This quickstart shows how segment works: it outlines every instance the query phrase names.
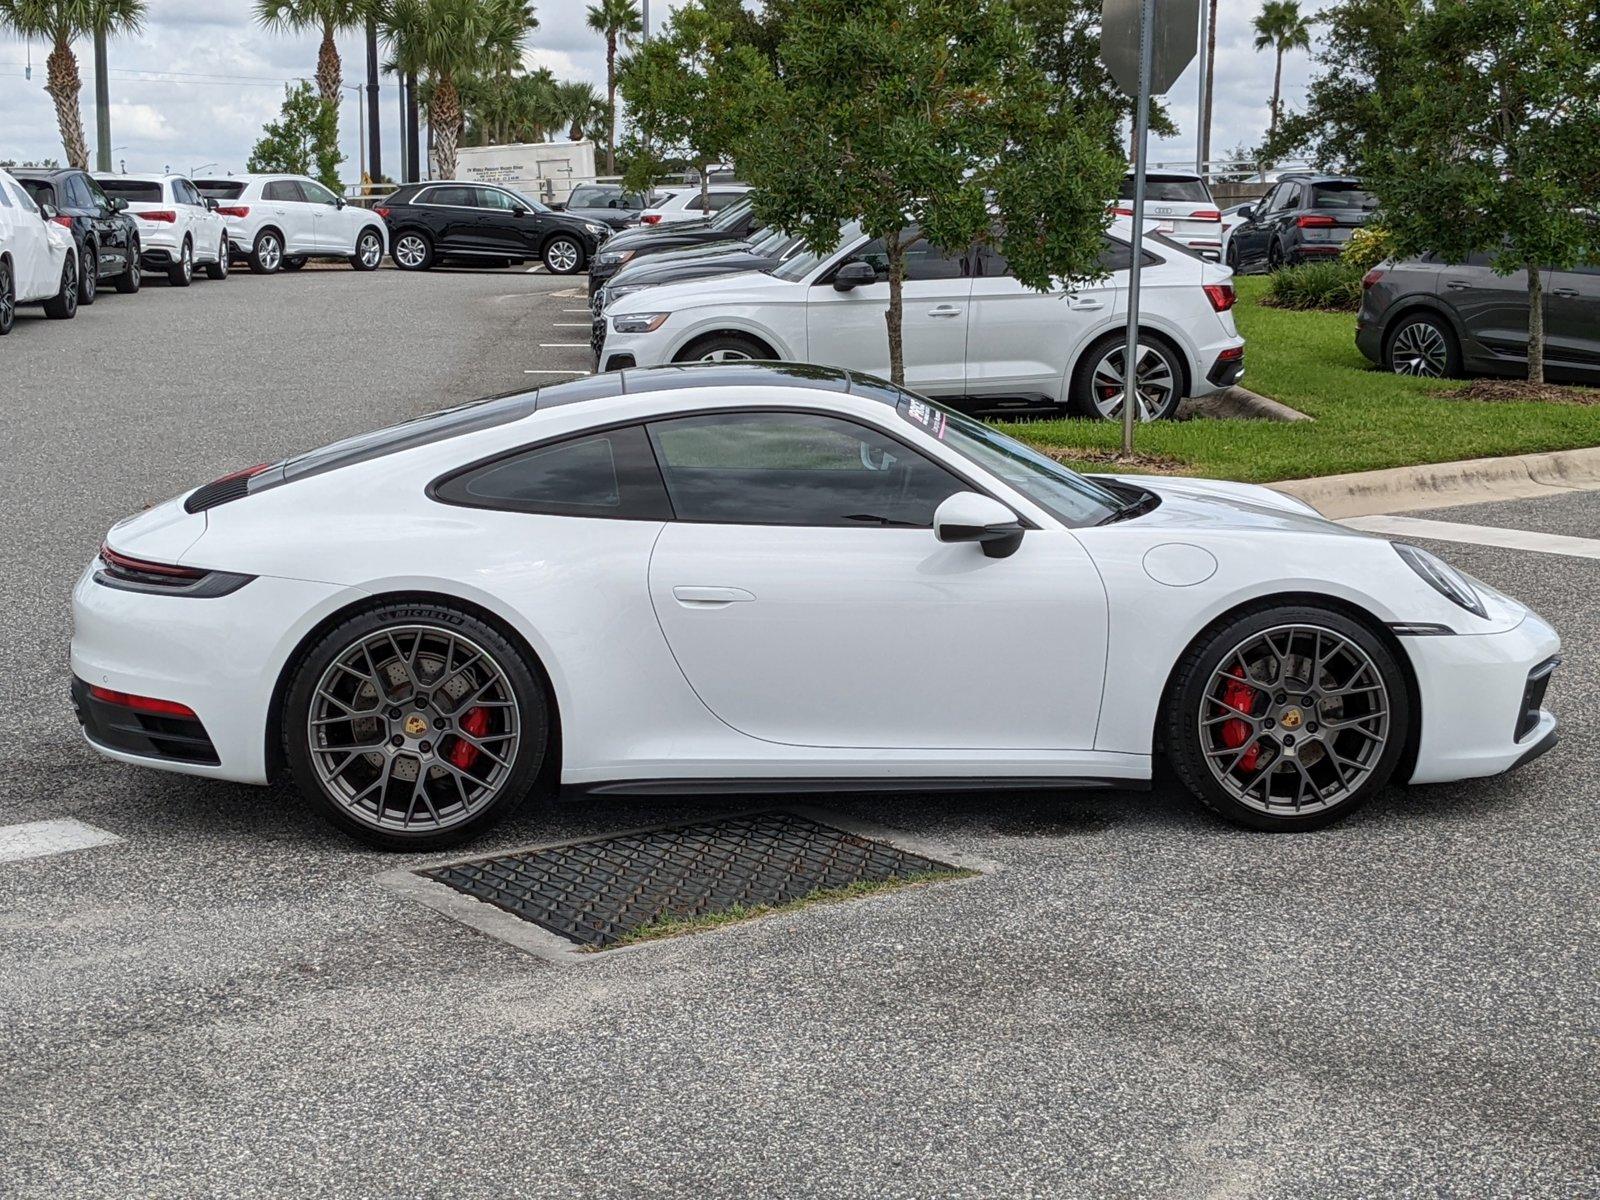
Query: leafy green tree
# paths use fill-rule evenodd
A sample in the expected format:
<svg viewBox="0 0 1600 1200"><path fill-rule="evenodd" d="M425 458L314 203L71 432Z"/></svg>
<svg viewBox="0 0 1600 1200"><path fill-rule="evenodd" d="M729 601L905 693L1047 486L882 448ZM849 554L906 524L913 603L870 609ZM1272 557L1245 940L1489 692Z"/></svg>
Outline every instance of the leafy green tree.
<svg viewBox="0 0 1600 1200"><path fill-rule="evenodd" d="M1374 107L1356 165L1380 201L1384 223L1400 255L1432 250L1451 263L1486 253L1499 274L1525 273L1529 301L1528 374L1535 384L1544 380L1544 277L1547 272L1600 261L1600 24L1593 0L1436 0L1419 6L1414 18L1384 48L1394 64L1390 94Z"/></svg>
<svg viewBox="0 0 1600 1200"><path fill-rule="evenodd" d="M336 193L343 194L338 168L344 159L339 150L336 107L320 98L309 82L303 81L285 87L285 98L279 119L266 125L247 162L247 171L267 173L278 172L306 175L317 179Z"/></svg>
<svg viewBox="0 0 1600 1200"><path fill-rule="evenodd" d="M23 38L40 38L52 46L46 64L46 92L54 103L65 155L70 166L87 170L89 156L80 107L82 80L71 42L92 36L101 29L109 36L140 31L147 11L143 0L0 0L0 28Z"/></svg>
<svg viewBox="0 0 1600 1200"><path fill-rule="evenodd" d="M903 383L902 298L905 250L918 235L952 250L982 239L996 243L1019 281L1038 290L1099 275L1108 197L1114 196L1125 165L1116 138L1117 109L1090 94L1063 99L1060 86L1039 66L1040 44L1009 0L809 0L789 13L779 50L777 79L760 64L743 75L751 99L738 107L746 128L736 148L740 174L757 187L757 209L769 222L799 234L815 251L833 250L841 222L854 221L885 246L889 292L885 317L891 378Z"/></svg>
<svg viewBox="0 0 1600 1200"><path fill-rule="evenodd" d="M756 48L736 39L737 29L703 0L691 0L675 11L663 29L623 63L619 85L635 122L625 183L630 190L647 191L668 160L675 158L698 171L705 197L711 167L730 158L739 142L757 118L750 101L759 93L747 87L747 81L757 75L770 82L773 74Z"/></svg>
<svg viewBox="0 0 1600 1200"><path fill-rule="evenodd" d="M1275 68L1268 139L1269 145L1276 136L1282 112L1281 91L1283 58L1286 52L1295 49L1310 50L1310 34L1313 18L1301 15L1298 0L1267 0L1253 24L1255 34L1254 47L1258 51L1270 48L1275 51Z"/></svg>
<svg viewBox="0 0 1600 1200"><path fill-rule="evenodd" d="M436 178L455 178L459 140L465 121L458 81L483 71L504 78L520 55L524 39L537 25L531 5L522 0L390 0L384 24L393 59L392 69L423 80L428 123L432 134L433 172Z"/></svg>
<svg viewBox="0 0 1600 1200"><path fill-rule="evenodd" d="M606 44L606 174L615 174L617 68L618 48L628 49L642 32L642 20L637 0L600 0L586 9L587 26L604 37Z"/></svg>

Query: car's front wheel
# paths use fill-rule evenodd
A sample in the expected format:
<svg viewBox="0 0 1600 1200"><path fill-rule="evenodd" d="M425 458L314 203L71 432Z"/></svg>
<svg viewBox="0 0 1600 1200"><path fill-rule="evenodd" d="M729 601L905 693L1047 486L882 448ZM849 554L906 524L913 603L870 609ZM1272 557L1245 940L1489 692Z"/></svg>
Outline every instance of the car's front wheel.
<svg viewBox="0 0 1600 1200"><path fill-rule="evenodd" d="M562 235L552 238L545 246L542 253L542 260L548 271L553 274L569 274L577 272L584 264L584 255L582 247L577 240L568 236Z"/></svg>
<svg viewBox="0 0 1600 1200"><path fill-rule="evenodd" d="M1200 801L1234 823L1271 832L1320 828L1351 813L1385 785L1401 757L1410 726L1410 700L1401 667L1387 646L1368 627L1338 611L1313 606L1268 604L1225 620L1202 636L1179 663L1164 707L1161 740L1175 772Z"/></svg>
<svg viewBox="0 0 1600 1200"><path fill-rule="evenodd" d="M387 849L428 850L458 844L504 818L532 792L550 740L546 693L522 654L496 629L471 614L437 603L389 604L355 616L328 632L301 661L288 692L282 722L285 754L298 785L334 824L372 845Z"/></svg>
<svg viewBox="0 0 1600 1200"><path fill-rule="evenodd" d="M1126 343L1123 335L1118 334L1096 343L1080 360L1073 374L1068 400L1070 410L1079 417L1121 420L1125 395ZM1143 421L1167 418L1175 414L1183 398L1182 369L1175 352L1163 342L1148 336L1135 346L1137 419Z"/></svg>

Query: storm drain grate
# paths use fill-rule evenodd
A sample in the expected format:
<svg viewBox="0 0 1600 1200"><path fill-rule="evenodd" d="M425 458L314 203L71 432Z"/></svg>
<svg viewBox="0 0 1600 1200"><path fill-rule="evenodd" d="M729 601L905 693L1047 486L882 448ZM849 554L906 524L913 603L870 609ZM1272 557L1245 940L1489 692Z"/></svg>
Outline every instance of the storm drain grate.
<svg viewBox="0 0 1600 1200"><path fill-rule="evenodd" d="M601 950L656 920L693 918L741 906L777 905L802 898L818 890L954 870L950 865L793 814L765 812L571 843L433 868L419 873L538 925L583 946Z"/></svg>

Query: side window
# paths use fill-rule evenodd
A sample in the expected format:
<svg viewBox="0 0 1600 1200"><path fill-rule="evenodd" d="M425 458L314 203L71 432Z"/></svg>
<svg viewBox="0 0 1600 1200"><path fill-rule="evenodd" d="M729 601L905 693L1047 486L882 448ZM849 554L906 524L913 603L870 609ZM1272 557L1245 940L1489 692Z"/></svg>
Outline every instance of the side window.
<svg viewBox="0 0 1600 1200"><path fill-rule="evenodd" d="M337 206L337 198L332 191L319 183L307 180L299 183L300 188L307 202L329 206Z"/></svg>
<svg viewBox="0 0 1600 1200"><path fill-rule="evenodd" d="M687 200L683 207L685 211L689 211L700 212L705 210L704 200L697 191L692 197Z"/></svg>
<svg viewBox="0 0 1600 1200"><path fill-rule="evenodd" d="M1259 217L1269 214L1275 210L1286 189L1286 185L1278 184L1268 191L1256 205L1256 212Z"/></svg>
<svg viewBox="0 0 1600 1200"><path fill-rule="evenodd" d="M76 175L67 177L67 191L72 205L77 208L90 209L95 208L95 201L84 181L83 177Z"/></svg>
<svg viewBox="0 0 1600 1200"><path fill-rule="evenodd" d="M998 248L988 243L980 243L977 250L978 275L985 278L1005 277L1009 275L1009 263Z"/></svg>
<svg viewBox="0 0 1600 1200"><path fill-rule="evenodd" d="M643 428L634 426L537 447L469 470L439 484L434 492L441 501L478 507L558 515L655 520L671 519L671 510Z"/></svg>
<svg viewBox="0 0 1600 1200"><path fill-rule="evenodd" d="M87 191L90 206L104 210L109 208L109 199L96 181L87 176L81 176L80 185Z"/></svg>
<svg viewBox="0 0 1600 1200"><path fill-rule="evenodd" d="M518 206L509 194L494 188L476 188L476 206L504 211L509 211Z"/></svg>
<svg viewBox="0 0 1600 1200"><path fill-rule="evenodd" d="M12 190L16 199L24 210L37 213L38 208L27 189L19 184L14 184Z"/></svg>
<svg viewBox="0 0 1600 1200"><path fill-rule="evenodd" d="M718 212L743 198L744 192L713 192L709 193L706 206L707 211Z"/></svg>
<svg viewBox="0 0 1600 1200"><path fill-rule="evenodd" d="M475 189L461 186L435 187L426 192L421 202L432 205L463 207L475 207Z"/></svg>
<svg viewBox="0 0 1600 1200"><path fill-rule="evenodd" d="M291 202L302 202L304 198L299 183L289 180L274 180L265 184L263 190L263 199L268 201Z"/></svg>
<svg viewBox="0 0 1600 1200"><path fill-rule="evenodd" d="M1285 185L1282 189L1277 206L1278 211L1291 211L1301 206L1302 188L1298 185Z"/></svg>
<svg viewBox="0 0 1600 1200"><path fill-rule="evenodd" d="M9 188L2 182L0 182L0 208L10 209L13 205L11 200Z"/></svg>
<svg viewBox="0 0 1600 1200"><path fill-rule="evenodd" d="M968 261L966 252L954 253L941 249L922 238L905 249L904 268L906 281L940 280L965 277L968 273Z"/></svg>
<svg viewBox="0 0 1600 1200"><path fill-rule="evenodd" d="M678 520L715 523L859 528L886 527L930 527L939 502L967 486L950 473L883 433L830 416L803 412L729 412L650 423L649 433Z"/></svg>

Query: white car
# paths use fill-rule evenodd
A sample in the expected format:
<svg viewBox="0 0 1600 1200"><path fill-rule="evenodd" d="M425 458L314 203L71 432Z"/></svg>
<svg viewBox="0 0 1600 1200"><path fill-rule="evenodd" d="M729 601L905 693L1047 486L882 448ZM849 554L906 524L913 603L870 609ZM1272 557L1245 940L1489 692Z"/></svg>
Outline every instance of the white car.
<svg viewBox="0 0 1600 1200"><path fill-rule="evenodd" d="M1204 178L1197 173L1169 172L1149 172L1147 179L1145 218L1147 227L1178 242L1208 261L1222 261L1222 215ZM1125 176L1117 203L1112 208L1114 215L1132 218L1135 181L1132 174Z"/></svg>
<svg viewBox="0 0 1600 1200"><path fill-rule="evenodd" d="M1130 222L1114 221L1106 238L1102 280L1040 293L1019 283L998 251L984 244L955 255L921 240L906 250L902 324L906 385L978 413L1069 412L1088 417L1119 417L1122 412ZM596 367L604 370L696 360L760 359L812 362L887 375L889 363L884 315L889 299L884 247L852 225L832 253L797 253L770 270L655 287L613 300L590 341L599 342ZM1239 381L1244 371L1244 342L1233 325L1231 273L1155 236L1145 238L1138 377L1141 420L1172 416L1185 397L1200 396Z"/></svg>
<svg viewBox="0 0 1600 1200"><path fill-rule="evenodd" d="M1244 210L1252 209L1256 201L1251 200L1222 209L1221 218L1221 261L1226 262L1228 257L1228 246L1233 232L1248 220Z"/></svg>
<svg viewBox="0 0 1600 1200"><path fill-rule="evenodd" d="M652 204L641 213L640 223L647 226L709 219L724 208L741 199L751 190L748 185L711 183L703 198L700 187L693 186L658 194L652 197Z"/></svg>
<svg viewBox="0 0 1600 1200"><path fill-rule="evenodd" d="M355 270L377 270L388 247L384 221L374 211L349 204L317 181L304 176L281 174L256 174L194 180L200 195L216 200L227 225L232 255L257 273L271 274L281 270L299 270L310 257L345 258Z"/></svg>
<svg viewBox="0 0 1600 1200"><path fill-rule="evenodd" d="M203 267L211 279L224 279L228 276L230 260L226 220L216 211L217 203L200 195L193 183L184 176L169 174L132 175L97 172L93 175L108 196L121 198L139 225L142 267L163 272L173 286L188 287L197 267Z"/></svg>
<svg viewBox="0 0 1600 1200"><path fill-rule="evenodd" d="M49 317L68 320L76 315L79 300L77 251L70 232L47 218L28 193L10 174L0 169L0 336L12 332L18 304L42 303Z"/></svg>
<svg viewBox="0 0 1600 1200"><path fill-rule="evenodd" d="M461 406L216 481L116 524L74 588L71 691L89 743L113 760L256 785L286 774L339 826L380 846L436 849L489 827L537 788L623 794L1142 785L1162 755L1201 800L1235 822L1273 831L1317 828L1351 811L1394 777L1420 784L1497 774L1551 747L1557 720L1542 705L1560 640L1533 612L1422 551L1323 520L1307 505L1259 486L1172 478L1087 478L955 411L872 378L811 365L746 363L619 372Z"/></svg>

